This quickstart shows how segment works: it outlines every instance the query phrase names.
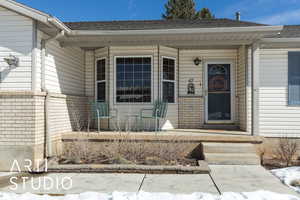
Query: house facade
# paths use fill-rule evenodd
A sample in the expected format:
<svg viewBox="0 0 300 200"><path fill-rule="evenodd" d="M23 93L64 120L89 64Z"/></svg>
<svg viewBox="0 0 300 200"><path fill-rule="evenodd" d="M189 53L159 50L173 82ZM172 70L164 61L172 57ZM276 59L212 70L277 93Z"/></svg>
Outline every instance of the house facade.
<svg viewBox="0 0 300 200"><path fill-rule="evenodd" d="M125 126L124 121L131 115L136 115L144 108L152 108L155 100L162 99L168 102L167 118L159 125L164 129L204 129L222 126L238 129L249 135L257 135L267 137L300 137L300 26L270 26L249 22L225 19L201 20L174 20L91 22L63 22L47 14L10 0L2 0L0 4L0 170L9 170L9 163L16 159L22 162L26 159L36 160L50 157L58 151L55 144L59 142L62 134L78 130L86 126L89 111L88 102L97 100L108 102L111 108L118 108L121 127ZM108 129L113 121L101 121Z"/></svg>

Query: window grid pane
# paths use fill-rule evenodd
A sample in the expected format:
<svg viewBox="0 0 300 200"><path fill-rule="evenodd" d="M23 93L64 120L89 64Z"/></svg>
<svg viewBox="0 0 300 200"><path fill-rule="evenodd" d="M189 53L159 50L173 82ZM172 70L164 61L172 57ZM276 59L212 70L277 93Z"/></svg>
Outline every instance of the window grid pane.
<svg viewBox="0 0 300 200"><path fill-rule="evenodd" d="M105 80L105 59L100 59L102 60L98 60L97 63L97 79L98 81L102 81Z"/></svg>
<svg viewBox="0 0 300 200"><path fill-rule="evenodd" d="M116 58L117 78L117 94L116 101L119 103L125 102L126 103L133 103L137 102L144 103L151 103L151 58L135 57L137 58Z"/></svg>
<svg viewBox="0 0 300 200"><path fill-rule="evenodd" d="M105 72L105 59L102 59L97 61L97 93L97 101L105 102L106 98L106 93Z"/></svg>
<svg viewBox="0 0 300 200"><path fill-rule="evenodd" d="M166 102L171 103L175 103L175 93L174 91L175 87L175 83L173 82L165 82L167 81L163 82L163 100Z"/></svg>
<svg viewBox="0 0 300 200"><path fill-rule="evenodd" d="M300 52L289 52L288 55L288 101L289 105L300 105Z"/></svg>
<svg viewBox="0 0 300 200"><path fill-rule="evenodd" d="M175 103L175 59L163 58L163 100L169 103Z"/></svg>
<svg viewBox="0 0 300 200"><path fill-rule="evenodd" d="M97 100L102 102L106 102L105 101L106 85L105 82L101 82L97 83Z"/></svg>

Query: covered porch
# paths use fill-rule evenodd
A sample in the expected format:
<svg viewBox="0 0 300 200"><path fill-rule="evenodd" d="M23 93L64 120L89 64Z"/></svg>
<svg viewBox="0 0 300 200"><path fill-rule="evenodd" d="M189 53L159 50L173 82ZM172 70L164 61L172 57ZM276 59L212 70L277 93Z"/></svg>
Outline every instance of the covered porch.
<svg viewBox="0 0 300 200"><path fill-rule="evenodd" d="M152 109L154 101L160 99L168 102L167 116L160 122L160 126L163 130L190 129L203 129L202 135L209 130L221 129L223 133L231 134L232 130L242 134L255 135L255 130L251 127L255 127L256 103L255 99L258 94L257 87L259 60L259 39L280 29L280 27L256 26L253 27L210 28L169 30L95 31L78 31L77 35L59 38L60 45L64 47L80 47L85 50L85 93L90 101L100 101L109 103L110 109L117 109L120 126L124 129L128 117L139 115L141 109ZM101 120L101 127L108 131L113 125L112 120ZM148 126L153 128L155 121L151 120Z"/></svg>

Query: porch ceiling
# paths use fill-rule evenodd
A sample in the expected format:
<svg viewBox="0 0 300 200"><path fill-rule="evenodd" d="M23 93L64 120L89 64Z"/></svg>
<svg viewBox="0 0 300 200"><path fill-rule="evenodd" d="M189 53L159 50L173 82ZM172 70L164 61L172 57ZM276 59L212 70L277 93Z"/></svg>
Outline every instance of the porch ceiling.
<svg viewBox="0 0 300 200"><path fill-rule="evenodd" d="M135 32L120 32L117 34L112 31L103 33L103 32L98 33L90 31L79 32L74 35L70 35L66 37L61 38L60 41L62 46L75 46L85 48L95 48L104 46L141 45L166 45L176 47L182 47L209 46L222 46L245 45L250 44L270 34L278 33L281 28L273 29L263 29L259 30L251 29L247 29L247 30L239 28L240 29L234 29L230 31L226 29L217 31L207 29L196 32L192 30L184 32L179 32L173 31L168 33L167 31L160 34L149 32L145 33Z"/></svg>

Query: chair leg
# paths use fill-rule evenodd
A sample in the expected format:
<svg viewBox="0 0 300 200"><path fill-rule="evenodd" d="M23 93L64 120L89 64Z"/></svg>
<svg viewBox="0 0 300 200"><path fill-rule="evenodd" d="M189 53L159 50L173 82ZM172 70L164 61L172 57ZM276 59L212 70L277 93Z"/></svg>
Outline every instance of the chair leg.
<svg viewBox="0 0 300 200"><path fill-rule="evenodd" d="M140 128L142 131L143 133L145 130L144 121L141 117L140 122Z"/></svg>
<svg viewBox="0 0 300 200"><path fill-rule="evenodd" d="M141 117L139 123L140 129L143 133L144 131L145 128L144 127L144 122L142 118Z"/></svg>
<svg viewBox="0 0 300 200"><path fill-rule="evenodd" d="M117 117L117 120L118 132L121 132L120 121L119 122L119 117Z"/></svg>
<svg viewBox="0 0 300 200"><path fill-rule="evenodd" d="M129 124L130 122L128 118L125 120L125 131L126 133L129 132Z"/></svg>
<svg viewBox="0 0 300 200"><path fill-rule="evenodd" d="M100 133L100 118L98 118L98 133Z"/></svg>
<svg viewBox="0 0 300 200"><path fill-rule="evenodd" d="M156 117L155 120L155 134L157 134L158 128L157 123L158 119Z"/></svg>
<svg viewBox="0 0 300 200"><path fill-rule="evenodd" d="M90 118L88 118L87 131L90 132Z"/></svg>

